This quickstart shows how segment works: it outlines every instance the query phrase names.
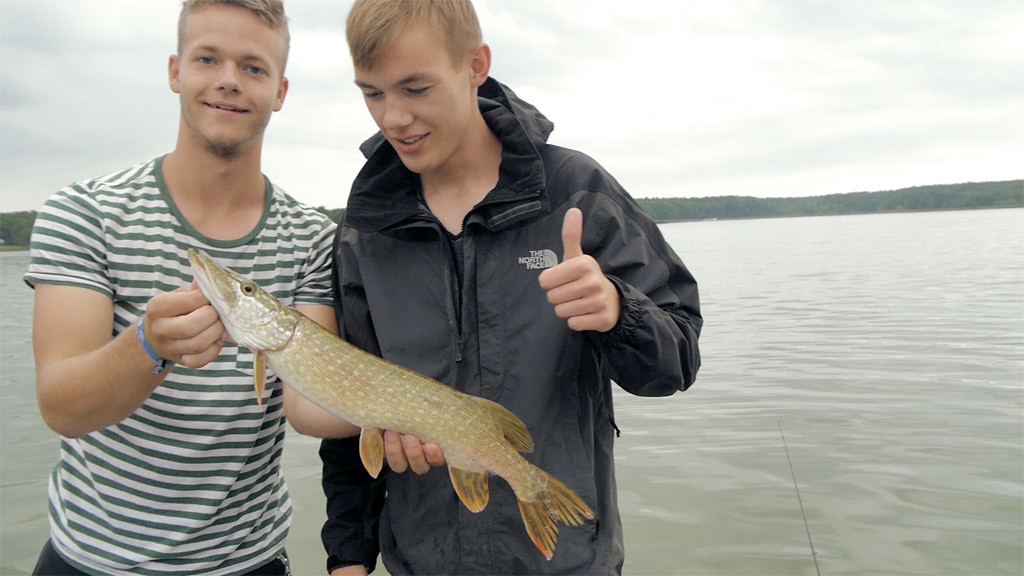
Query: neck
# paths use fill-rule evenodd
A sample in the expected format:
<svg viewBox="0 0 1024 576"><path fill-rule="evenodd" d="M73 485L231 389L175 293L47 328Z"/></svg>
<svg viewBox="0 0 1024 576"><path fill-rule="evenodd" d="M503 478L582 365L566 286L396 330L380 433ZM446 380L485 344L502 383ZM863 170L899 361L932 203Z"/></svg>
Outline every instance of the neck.
<svg viewBox="0 0 1024 576"><path fill-rule="evenodd" d="M421 180L425 194L458 194L476 190L485 187L483 191L484 196L497 182L502 153L501 142L487 125L482 116L478 116L478 120L469 132L456 153L443 165L428 173L421 174Z"/></svg>
<svg viewBox="0 0 1024 576"><path fill-rule="evenodd" d="M483 200L498 182L502 151L501 142L480 116L478 123L463 143L458 153L441 167L428 173L420 174L424 197L431 211L449 231L456 234L460 232L466 215L476 205Z"/></svg>
<svg viewBox="0 0 1024 576"><path fill-rule="evenodd" d="M190 146L182 146L179 141L179 146L164 159L162 169L164 179L169 193L180 211L193 227L208 237L221 240L229 240L243 237L257 224L263 213L265 193L265 182L261 172L259 154L248 154L244 153L232 158L224 158L210 152Z"/></svg>

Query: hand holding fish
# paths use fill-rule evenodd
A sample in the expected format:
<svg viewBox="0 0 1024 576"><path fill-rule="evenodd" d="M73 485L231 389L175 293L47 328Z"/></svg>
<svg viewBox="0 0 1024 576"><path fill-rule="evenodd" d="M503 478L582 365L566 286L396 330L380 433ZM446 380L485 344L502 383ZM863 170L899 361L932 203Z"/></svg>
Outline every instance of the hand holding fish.
<svg viewBox="0 0 1024 576"><path fill-rule="evenodd" d="M422 475L429 471L431 467L445 465L444 451L435 443L424 443L416 436L408 434L401 434L389 430L384 432L384 452L390 468L395 472L401 473L410 468L417 474Z"/></svg>
<svg viewBox="0 0 1024 576"><path fill-rule="evenodd" d="M577 208L571 208L565 214L562 230L563 262L542 272L539 277L540 287L547 292L548 301L554 306L556 315L567 320L569 328L576 331L593 330L603 332L609 331L618 323L621 312L620 296L614 284L607 278L594 258L583 253L581 243L583 219L582 212Z"/></svg>
<svg viewBox="0 0 1024 576"><path fill-rule="evenodd" d="M144 321L144 330L147 342L160 357L191 368L198 368L216 359L223 345L224 327L218 318L218 314L195 283L191 285L154 296L147 305Z"/></svg>

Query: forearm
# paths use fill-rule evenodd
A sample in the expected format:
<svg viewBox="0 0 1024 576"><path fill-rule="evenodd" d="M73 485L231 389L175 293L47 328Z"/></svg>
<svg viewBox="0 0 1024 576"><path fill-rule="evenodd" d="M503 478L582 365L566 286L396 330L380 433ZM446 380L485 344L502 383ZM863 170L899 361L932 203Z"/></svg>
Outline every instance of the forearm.
<svg viewBox="0 0 1024 576"><path fill-rule="evenodd" d="M598 348L607 362L613 378L619 386L631 393L644 396L663 396L687 389L693 382L700 364L698 339L702 321L696 299L685 301L676 306L658 306L640 291L616 278L612 278L622 294L622 314L619 322L613 330L603 334L591 333Z"/></svg>
<svg viewBox="0 0 1024 576"><path fill-rule="evenodd" d="M365 566L370 573L374 569L379 552L378 534L380 513L384 502L386 469L375 479L368 474L360 458L358 439L353 438L322 441L319 454L323 463L322 483L326 499L327 518L321 536L328 559L328 565L333 575L338 569L358 570L358 566Z"/></svg>
<svg viewBox="0 0 1024 576"><path fill-rule="evenodd" d="M350 437L359 434L360 428L324 410L288 386L286 381L284 388L284 405L286 416L293 428L299 433L323 439ZM301 304L294 306L297 310L333 334L337 336L337 327L333 308L325 305L307 304Z"/></svg>
<svg viewBox="0 0 1024 576"><path fill-rule="evenodd" d="M357 426L335 416L318 406L295 391L285 383L284 390L284 407L287 419L294 429L302 434L324 439L349 437L359 434L361 429Z"/></svg>
<svg viewBox="0 0 1024 576"><path fill-rule="evenodd" d="M42 418L53 431L65 437L74 438L119 422L133 413L162 381L167 373L154 374L154 363L139 343L134 325L117 337L95 349L65 358L55 359L37 365L37 399Z"/></svg>

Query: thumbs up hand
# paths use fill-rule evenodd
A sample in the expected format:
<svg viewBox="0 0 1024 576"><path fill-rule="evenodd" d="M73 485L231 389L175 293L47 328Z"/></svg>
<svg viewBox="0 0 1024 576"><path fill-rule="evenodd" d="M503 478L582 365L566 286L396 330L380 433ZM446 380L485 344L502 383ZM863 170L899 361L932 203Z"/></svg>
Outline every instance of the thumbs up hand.
<svg viewBox="0 0 1024 576"><path fill-rule="evenodd" d="M542 272L539 277L540 286L547 292L547 299L554 307L557 317L567 319L569 328L576 331L593 330L607 333L618 323L621 309L620 296L612 282L605 276L596 260L592 257L583 253L581 244L583 219L582 212L577 208L571 208L566 212L562 226L563 262Z"/></svg>

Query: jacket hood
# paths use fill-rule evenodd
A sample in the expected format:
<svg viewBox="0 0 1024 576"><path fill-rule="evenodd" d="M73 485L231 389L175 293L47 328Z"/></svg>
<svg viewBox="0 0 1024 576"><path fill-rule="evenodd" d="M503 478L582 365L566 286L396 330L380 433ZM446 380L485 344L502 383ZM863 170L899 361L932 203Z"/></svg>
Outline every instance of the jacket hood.
<svg viewBox="0 0 1024 576"><path fill-rule="evenodd" d="M478 90L478 100L481 112L488 125L502 141L502 156L498 184L479 207L490 214L486 218L496 225L499 219L513 219L519 213L493 209L495 205L539 199L544 189L545 173L540 154L555 126L537 108L521 99L508 87L489 77ZM419 176L405 168L397 154L381 133L377 132L359 147L368 160L353 183L346 213L346 222L359 230L382 230L410 220L426 220L418 198Z"/></svg>

